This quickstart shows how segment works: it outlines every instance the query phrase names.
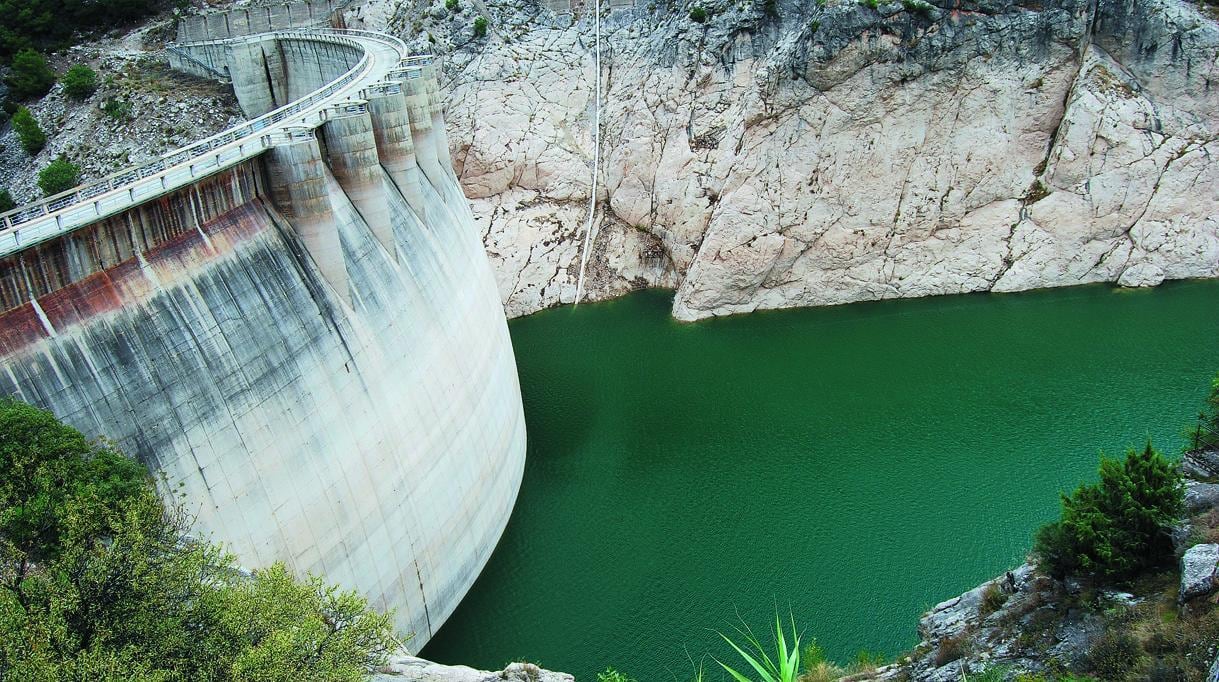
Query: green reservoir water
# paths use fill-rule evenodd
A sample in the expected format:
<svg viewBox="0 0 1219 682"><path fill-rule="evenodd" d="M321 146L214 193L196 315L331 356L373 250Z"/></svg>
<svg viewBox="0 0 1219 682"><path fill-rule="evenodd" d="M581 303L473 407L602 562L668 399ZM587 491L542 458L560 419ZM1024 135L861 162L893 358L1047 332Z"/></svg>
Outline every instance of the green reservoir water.
<svg viewBox="0 0 1219 682"><path fill-rule="evenodd" d="M1219 362L1219 281L1197 281L1132 292L1094 286L1010 295L969 295L761 313L684 325L668 318L671 293L651 290L606 303L546 311L511 323L528 424L529 446L523 487L507 531L476 585L422 654L438 661L496 669L511 660L530 660L590 682L609 664L645 682L689 679L692 657L729 654L712 630L729 628L739 614L755 626L790 608L802 629L818 638L833 658L850 659L861 648L894 654L914 644L920 612L1023 561L1034 527L1057 513L1058 493L1094 476L1099 449L1114 454L1149 437L1164 450L1179 453L1181 428L1196 415Z"/></svg>

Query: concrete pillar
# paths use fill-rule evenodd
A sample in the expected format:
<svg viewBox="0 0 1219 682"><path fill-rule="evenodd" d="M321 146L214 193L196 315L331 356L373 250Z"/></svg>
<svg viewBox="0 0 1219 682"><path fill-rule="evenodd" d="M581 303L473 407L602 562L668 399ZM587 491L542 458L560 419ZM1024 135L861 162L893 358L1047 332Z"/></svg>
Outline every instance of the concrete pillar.
<svg viewBox="0 0 1219 682"><path fill-rule="evenodd" d="M272 148L267 157L267 167L273 202L298 235L322 275L344 301L351 302L347 272L337 225L331 208L320 147L313 131L307 128L289 128L285 140Z"/></svg>
<svg viewBox="0 0 1219 682"><path fill-rule="evenodd" d="M248 18L251 35L255 34L267 32L271 31L270 16L270 7L262 6L264 7L251 7L248 11Z"/></svg>
<svg viewBox="0 0 1219 682"><path fill-rule="evenodd" d="M434 186L439 187L451 173L451 165L446 169L441 163L439 155L440 144L435 140L430 101L425 82L425 72L423 66L407 66L389 71L389 78L399 80L402 84L408 111L409 123L413 140L417 164Z"/></svg>
<svg viewBox="0 0 1219 682"><path fill-rule="evenodd" d="M385 194L385 187L371 118L367 110L367 102L357 101L333 107L327 111L327 121L320 127L326 148L326 158L332 173L377 239L391 256L398 260L389 208Z"/></svg>
<svg viewBox="0 0 1219 682"><path fill-rule="evenodd" d="M286 5L273 5L269 7L270 26L272 30L284 30L291 27L291 17L289 13L289 7Z"/></svg>
<svg viewBox="0 0 1219 682"><path fill-rule="evenodd" d="M391 81L368 86L362 93L363 98L367 101L380 162L411 207L419 215L424 215L426 205L423 197L418 168L415 157L406 103L399 83Z"/></svg>
<svg viewBox="0 0 1219 682"><path fill-rule="evenodd" d="M439 83L439 64L432 60L423 67L423 79L430 103L432 123L432 128L437 133L431 137L438 147L437 154L440 163L451 172L452 168L452 161L448 146L446 128L443 116L444 102Z"/></svg>
<svg viewBox="0 0 1219 682"><path fill-rule="evenodd" d="M313 23L324 23L328 20L330 13L330 4L325 0L309 0L308 5L310 17Z"/></svg>
<svg viewBox="0 0 1219 682"><path fill-rule="evenodd" d="M245 36L250 34L249 20L248 11L243 8L239 8L229 11L229 32L232 37L238 37Z"/></svg>
<svg viewBox="0 0 1219 682"><path fill-rule="evenodd" d="M296 28L309 26L311 22L309 7L305 2L298 2L287 5L291 20L291 27Z"/></svg>
<svg viewBox="0 0 1219 682"><path fill-rule="evenodd" d="M272 83L268 77L268 65L265 60L262 42L232 44L228 57L228 68L235 96L247 118L255 118L276 108L276 100Z"/></svg>
<svg viewBox="0 0 1219 682"><path fill-rule="evenodd" d="M208 39L222 39L230 37L228 27L226 13L219 12L206 15L206 29Z"/></svg>

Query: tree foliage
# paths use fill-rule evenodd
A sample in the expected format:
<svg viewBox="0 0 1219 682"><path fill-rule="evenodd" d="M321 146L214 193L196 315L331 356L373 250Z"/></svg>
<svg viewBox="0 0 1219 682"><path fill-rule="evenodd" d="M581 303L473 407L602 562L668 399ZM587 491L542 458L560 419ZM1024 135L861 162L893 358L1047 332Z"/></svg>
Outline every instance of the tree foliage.
<svg viewBox="0 0 1219 682"><path fill-rule="evenodd" d="M5 19L0 24L0 57L7 59L20 50L33 47L54 49L67 45L74 33L108 29L147 15L156 10L157 4L154 0L0 0L0 15Z"/></svg>
<svg viewBox="0 0 1219 682"><path fill-rule="evenodd" d="M1127 580L1172 558L1173 550L1169 530L1183 512L1183 481L1175 466L1152 448L1150 443L1142 450L1129 450L1124 461L1102 457L1099 469L1100 479L1097 483L1081 485L1069 496L1063 495L1061 519L1040 528L1035 537L1034 553L1040 566L1056 577L1075 575L1106 581Z"/></svg>
<svg viewBox="0 0 1219 682"><path fill-rule="evenodd" d="M80 176L80 168L61 155L39 172L37 183L47 197L69 190L79 184Z"/></svg>
<svg viewBox="0 0 1219 682"><path fill-rule="evenodd" d="M7 188L0 188L0 213L6 212L15 208L16 204L10 192Z"/></svg>
<svg viewBox="0 0 1219 682"><path fill-rule="evenodd" d="M68 69L64 74L61 80L64 92L68 96L77 100L84 100L96 91L98 84L98 77L96 72L87 65L77 64Z"/></svg>
<svg viewBox="0 0 1219 682"><path fill-rule="evenodd" d="M17 135L22 146L28 154L35 155L44 148L46 141L46 136L36 120L28 109L20 106L12 117L12 126Z"/></svg>
<svg viewBox="0 0 1219 682"><path fill-rule="evenodd" d="M92 443L48 413L11 400L0 401L0 680L146 680L360 680L378 665L395 642L388 616L370 611L363 597L328 585L319 578L296 582L281 564L245 576L219 547L190 539L188 520L179 508L164 505L144 468L109 446Z"/></svg>
<svg viewBox="0 0 1219 682"><path fill-rule="evenodd" d="M1199 416L1199 424L1194 433L1197 447L1219 447L1219 373L1212 380L1209 393L1206 402L1206 408Z"/></svg>
<svg viewBox="0 0 1219 682"><path fill-rule="evenodd" d="M7 82L10 89L10 96L16 100L22 100L43 96L54 84L56 79L54 71L50 68L44 56L35 50L29 48L18 51L13 57Z"/></svg>

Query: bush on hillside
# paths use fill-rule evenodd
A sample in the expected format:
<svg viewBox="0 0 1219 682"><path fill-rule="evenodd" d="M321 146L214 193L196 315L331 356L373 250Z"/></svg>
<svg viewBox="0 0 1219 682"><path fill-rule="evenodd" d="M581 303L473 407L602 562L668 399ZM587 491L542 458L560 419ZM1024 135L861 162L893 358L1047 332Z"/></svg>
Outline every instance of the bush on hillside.
<svg viewBox="0 0 1219 682"><path fill-rule="evenodd" d="M476 38L482 38L487 34L488 20L482 16L478 16L473 23L473 36Z"/></svg>
<svg viewBox="0 0 1219 682"><path fill-rule="evenodd" d="M44 148L47 138L38 123L29 110L24 107L19 107L13 116L11 124L24 150L32 156L36 154Z"/></svg>
<svg viewBox="0 0 1219 682"><path fill-rule="evenodd" d="M694 6L689 12L689 18L696 23L705 23L708 17L706 10L700 6Z"/></svg>
<svg viewBox="0 0 1219 682"><path fill-rule="evenodd" d="M191 540L183 511L162 503L145 469L113 448L91 442L44 411L8 399L0 400L0 680L86 679L99 682L126 680L362 680L380 664L395 643L388 616L369 611L363 597L328 586L318 578L297 582L278 564L246 578L219 547Z"/></svg>
<svg viewBox="0 0 1219 682"><path fill-rule="evenodd" d="M98 77L96 72L86 65L79 64L71 67L63 76L61 80L65 94L70 97L79 101L87 98L95 92L98 86Z"/></svg>
<svg viewBox="0 0 1219 682"><path fill-rule="evenodd" d="M23 100L40 97L48 92L55 82L55 74L51 69L43 55L32 49L25 49L15 53L10 66L10 72L6 82L10 89L10 96L17 100Z"/></svg>
<svg viewBox="0 0 1219 682"><path fill-rule="evenodd" d="M37 183L47 197L69 190L79 184L80 176L80 168L61 156L53 161L39 173Z"/></svg>
<svg viewBox="0 0 1219 682"><path fill-rule="evenodd" d="M1173 551L1169 530L1183 512L1183 482L1174 464L1155 451L1149 442L1142 451L1129 450L1124 461L1101 457L1099 483L1080 485L1070 496L1063 495L1061 519L1040 528L1035 537L1034 554L1040 567L1054 577L1079 576L1108 582L1126 580L1172 559Z"/></svg>
<svg viewBox="0 0 1219 682"><path fill-rule="evenodd" d="M0 0L0 16L5 18L0 24L0 58L6 59L20 50L33 47L55 49L67 46L77 31L109 30L119 24L143 17L155 11L159 3L154 0L33 0Z"/></svg>
<svg viewBox="0 0 1219 682"><path fill-rule="evenodd" d="M11 194L7 188L0 189L0 213L9 211L15 208L16 204Z"/></svg>
<svg viewBox="0 0 1219 682"><path fill-rule="evenodd" d="M133 107L130 101L125 99L110 97L105 100L101 106L101 110L110 118L115 121L122 122L129 120L132 116Z"/></svg>

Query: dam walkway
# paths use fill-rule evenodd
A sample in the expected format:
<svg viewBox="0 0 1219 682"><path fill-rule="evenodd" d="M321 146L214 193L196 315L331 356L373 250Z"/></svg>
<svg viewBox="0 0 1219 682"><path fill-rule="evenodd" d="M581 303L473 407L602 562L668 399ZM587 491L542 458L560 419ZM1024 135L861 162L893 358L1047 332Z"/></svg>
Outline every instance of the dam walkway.
<svg viewBox="0 0 1219 682"><path fill-rule="evenodd" d="M322 42L360 51L359 61L340 76L308 94L255 118L140 165L131 167L34 203L0 214L0 257L53 238L178 189L254 157L288 140L291 127L315 128L324 123L337 104L357 102L363 89L385 80L395 68L424 65L429 57L409 57L403 41L380 33L358 30L320 28L271 32L248 36L175 45L171 56L192 62L214 76L218 72L181 49L212 46L250 45L269 40Z"/></svg>

